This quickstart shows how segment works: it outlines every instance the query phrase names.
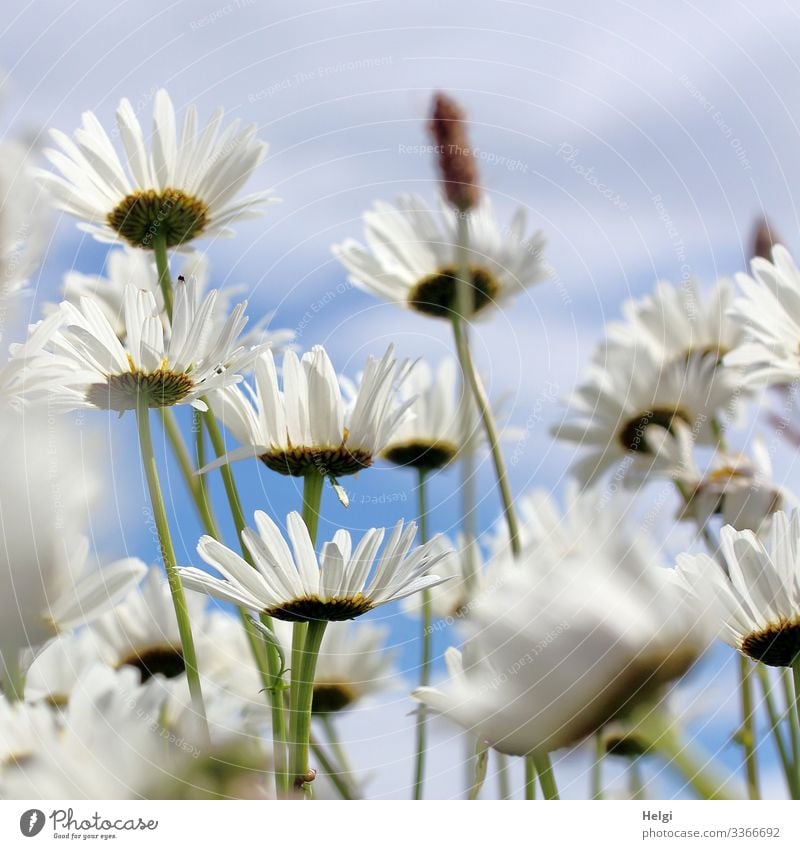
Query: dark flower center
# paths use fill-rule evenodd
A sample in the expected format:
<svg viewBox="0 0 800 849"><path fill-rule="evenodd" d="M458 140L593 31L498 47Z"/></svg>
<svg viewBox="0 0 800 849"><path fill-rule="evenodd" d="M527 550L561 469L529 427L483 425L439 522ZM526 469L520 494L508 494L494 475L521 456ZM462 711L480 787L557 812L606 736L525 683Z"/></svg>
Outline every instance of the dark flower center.
<svg viewBox="0 0 800 849"><path fill-rule="evenodd" d="M165 645L146 649L140 652L136 652L124 659L120 665L132 667L139 671L142 684L154 675L159 674L169 679L178 677L185 672L185 663L181 649L173 646Z"/></svg>
<svg viewBox="0 0 800 849"><path fill-rule="evenodd" d="M435 317L449 319L455 314L457 305L456 300L457 273L455 268L445 267L438 272L423 279L413 288L408 297L409 306L418 311ZM477 313L495 301L500 291L500 287L494 276L483 268L475 267L471 269L470 292L472 300L473 312Z"/></svg>
<svg viewBox="0 0 800 849"><path fill-rule="evenodd" d="M309 448L299 447L286 450L274 450L259 456L262 462L270 469L284 475L303 476L310 470L315 469L325 476L339 477L354 474L371 466L373 461L372 455L363 450L350 451L344 444L336 448Z"/></svg>
<svg viewBox="0 0 800 849"><path fill-rule="evenodd" d="M383 456L390 462L399 466L407 466L424 471L430 471L441 469L453 460L458 450L456 446L450 443L442 441L430 443L421 440L417 440L391 446L384 451Z"/></svg>
<svg viewBox="0 0 800 849"><path fill-rule="evenodd" d="M705 347L691 348L687 349L684 355L686 362L694 358L703 359L709 358L714 360L716 365L720 365L728 352L729 354L729 349L722 346L710 345Z"/></svg>
<svg viewBox="0 0 800 849"><path fill-rule="evenodd" d="M319 683L315 682L313 690L312 712L317 714L338 712L352 703L356 697L351 688L344 684L324 682Z"/></svg>
<svg viewBox="0 0 800 849"><path fill-rule="evenodd" d="M674 421L679 420L691 426L691 418L681 409L655 408L643 412L626 422L618 434L619 440L626 450L637 452L651 453L645 438L646 429L651 425L658 425L673 433Z"/></svg>
<svg viewBox="0 0 800 849"><path fill-rule="evenodd" d="M158 191L153 189L136 192L124 198L107 216L107 223L127 242L137 248L153 249L156 237L165 238L167 247L174 247L192 240L202 233L208 222L209 209L202 200L188 195L177 189L168 188Z"/></svg>
<svg viewBox="0 0 800 849"><path fill-rule="evenodd" d="M146 373L136 371L119 374L109 375L106 383L102 383L90 385L87 391L86 400L97 408L114 410L119 412L136 409L137 399L141 393L147 398L148 406L152 408L171 406L183 400L195 386L188 374L174 372L164 369L160 369L154 372Z"/></svg>
<svg viewBox="0 0 800 849"><path fill-rule="evenodd" d="M742 642L741 651L748 656L769 666L784 667L790 667L800 655L800 622L785 621L772 625L763 631L750 634Z"/></svg>
<svg viewBox="0 0 800 849"><path fill-rule="evenodd" d="M338 598L323 600L317 597L298 598L288 602L281 607L263 611L269 615L285 621L301 622L316 621L339 621L352 619L369 611L374 606L371 600L359 593L351 597Z"/></svg>

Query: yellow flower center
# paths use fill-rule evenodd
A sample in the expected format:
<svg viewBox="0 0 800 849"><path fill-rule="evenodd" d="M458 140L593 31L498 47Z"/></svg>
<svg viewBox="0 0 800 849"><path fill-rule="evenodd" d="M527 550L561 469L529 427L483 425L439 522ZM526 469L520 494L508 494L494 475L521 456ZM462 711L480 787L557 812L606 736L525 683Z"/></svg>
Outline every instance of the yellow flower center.
<svg viewBox="0 0 800 849"><path fill-rule="evenodd" d="M165 237L167 247L175 247L200 236L208 223L209 213L208 207L204 201L186 194L178 189L167 188L159 191L155 190L138 191L124 198L107 216L107 224L131 245L138 248L153 249L156 237Z"/></svg>

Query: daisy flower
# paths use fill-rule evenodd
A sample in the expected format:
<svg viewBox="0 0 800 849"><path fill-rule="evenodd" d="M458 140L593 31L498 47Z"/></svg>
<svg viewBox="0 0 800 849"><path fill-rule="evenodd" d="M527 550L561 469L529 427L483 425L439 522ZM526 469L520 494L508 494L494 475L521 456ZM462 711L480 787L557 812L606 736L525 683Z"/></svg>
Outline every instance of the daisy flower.
<svg viewBox="0 0 800 849"><path fill-rule="evenodd" d="M351 239L333 247L333 252L349 272L352 284L369 293L433 317L448 319L455 314L457 271L455 264L457 241L458 212L443 203L437 216L419 196L400 196L395 206L380 201L364 215L366 247ZM470 239L468 252L470 266L474 316L486 315L494 307L521 293L527 287L545 278L546 271L541 259L543 240L540 234L526 235L525 211L517 209L508 228L500 226L489 199L483 198L469 214Z"/></svg>
<svg viewBox="0 0 800 849"><path fill-rule="evenodd" d="M622 308L626 321L610 323L606 329L609 343L638 348L644 346L665 361L686 360L694 356L707 356L719 363L725 355L740 345L743 339L742 327L729 315L733 300L733 287L730 279L719 279L707 300L702 296L695 281L689 279L677 286L665 281L658 282L655 292L640 299L627 301Z"/></svg>
<svg viewBox="0 0 800 849"><path fill-rule="evenodd" d="M435 373L425 361L419 361L414 364L399 390L400 397L410 404L410 414L391 433L389 440L381 453L384 458L395 465L412 467L426 472L437 470L447 465L455 458L464 439L463 429L464 411L467 401L461 394L458 367L453 358L444 359Z"/></svg>
<svg viewBox="0 0 800 849"><path fill-rule="evenodd" d="M173 319L170 328L165 328L153 293L128 286L124 295L124 344L105 314L91 297L82 297L79 308L66 301L60 305L61 322L54 330L43 354L30 364L31 371L44 370L52 400L67 409L86 407L123 411L135 409L140 395L144 395L150 407L190 404L201 411L207 408L201 397L208 392L241 380L239 372L249 365L256 353L242 346L238 338L247 320L244 314L246 303L237 305L219 332L214 316L217 293L212 291L200 303L195 280L176 287Z"/></svg>
<svg viewBox="0 0 800 849"><path fill-rule="evenodd" d="M463 654L452 648L446 654L449 677L441 687L420 687L413 696L502 752L519 756L575 744L643 702L658 700L664 687L687 671L707 645L707 629L669 569L655 567L640 558L629 558L622 564L601 555L590 557L578 555L545 564L536 550L527 549L521 561L513 563L474 600L468 621L469 635Z"/></svg>
<svg viewBox="0 0 800 849"><path fill-rule="evenodd" d="M37 756L46 754L48 749L57 744L60 730L57 714L44 704L33 705L20 701L11 702L4 695L0 694L0 787L5 773L19 767ZM9 798L4 793L1 798Z"/></svg>
<svg viewBox="0 0 800 849"><path fill-rule="evenodd" d="M19 703L10 707L17 714L16 725L24 727L33 723L47 732L37 739L30 739L14 760L6 762L0 769L0 797L7 799L118 799L141 798L168 776L172 776L190 754L178 745L165 745L165 737L157 722L163 697L156 686L138 687L136 674L133 670L117 673L101 665L95 665L81 676L68 705L59 713L41 703L34 705ZM48 713L52 729L47 730Z"/></svg>
<svg viewBox="0 0 800 849"><path fill-rule="evenodd" d="M770 666L789 667L800 658L800 574L797 567L800 542L800 512L794 511L789 515L783 512L775 513L766 534L760 540L751 530L737 531L732 526L725 526L720 533L720 543L727 567L727 575L721 564L706 554L682 555L678 557L678 575L703 611L710 611L718 622L721 638L744 655Z"/></svg>
<svg viewBox="0 0 800 849"><path fill-rule="evenodd" d="M261 213L261 207L276 200L266 191L234 199L267 154L267 145L255 139L255 125L240 129L238 120L222 130L223 109L217 110L207 125L199 132L196 106L188 106L179 132L172 100L163 89L155 95L152 151L148 153L144 134L130 102L123 98L117 111L117 128L125 150L126 170L107 133L93 112L84 112L82 125L71 138L57 129L50 132L58 147L44 152L59 174L38 169L37 174L52 196L54 205L80 219L79 227L104 242L123 241L136 248L154 249L159 240L169 248L182 246L201 236L230 235L229 224Z"/></svg>
<svg viewBox="0 0 800 849"><path fill-rule="evenodd" d="M126 288L131 285L152 293L164 325L168 325L155 262L147 253L128 248L110 251L106 261L106 276L86 275L72 270L64 276L63 299L80 308L81 297L91 297L104 314L120 339L124 341L126 335L124 302ZM247 348L259 345L281 350L293 340L294 332L286 329L271 330L267 327L274 314L268 311L240 336L240 344ZM208 287L209 267L207 256L196 250L186 254L175 278L179 286L187 280L194 280L198 295L204 295ZM235 298L243 296L245 287L237 285L218 288L212 316L218 326L211 336L222 332ZM53 311L59 308L55 305L46 305L46 310Z"/></svg>
<svg viewBox="0 0 800 849"><path fill-rule="evenodd" d="M170 679L182 675L185 669L180 635L171 594L162 569L150 567L141 585L134 588L113 609L89 625L89 632L97 645L99 656L114 669L127 666L137 669L143 682L158 674ZM205 606L201 597L187 599L188 613L199 643L207 625L204 614Z"/></svg>
<svg viewBox="0 0 800 849"><path fill-rule="evenodd" d="M745 342L726 357L726 364L742 368L748 382L755 384L781 384L794 382L800 375L800 270L787 250L782 245L775 245L772 262L760 257L754 258L751 263L752 277L738 273L736 280L744 294L734 302L732 316L743 328Z"/></svg>
<svg viewBox="0 0 800 849"><path fill-rule="evenodd" d="M242 445L210 464L203 471L240 459L258 457L268 468L285 475L302 476L315 469L333 477L352 474L369 467L400 423L410 403L400 403L395 397L397 387L404 377L405 367L397 365L391 345L381 360L370 357L359 384L346 384L344 393L327 353L320 345L300 358L291 350L284 353L281 382L271 350L264 351L255 361L255 385L244 392L234 386L216 394L210 401L215 414Z"/></svg>
<svg viewBox="0 0 800 849"><path fill-rule="evenodd" d="M395 653L387 651L385 645L388 635L388 629L378 627L368 622L332 622L326 629L317 659L313 691L312 714L329 714L353 707L360 701L370 695L388 689L396 683L396 673L393 667ZM276 635L283 645L285 654L289 656L292 640L292 627L289 623L276 620L274 624Z"/></svg>
<svg viewBox="0 0 800 849"><path fill-rule="evenodd" d="M193 567L179 569L185 587L286 621L305 622L311 620L337 621L355 618L374 608L440 583L443 579L427 573L443 555L434 553L432 541L410 551L416 532L416 523L397 523L373 569L378 550L385 536L385 530L376 528L368 530L353 551L350 533L340 529L331 541L325 543L318 557L300 513L294 512L287 517L287 528L291 549L275 523L262 511L254 514L256 530L244 529L242 538L254 561L255 569L238 555L209 536L202 536L197 548L200 557L224 576L219 579Z"/></svg>
<svg viewBox="0 0 800 849"><path fill-rule="evenodd" d="M680 512L679 518L694 520L699 528L707 525L714 516L721 516L723 524L732 526L738 530L752 530L759 534L767 528L774 513L794 504L796 500L789 491L775 483L768 453L761 440L755 440L752 447L752 455L720 453L714 456L707 470L701 474L690 455L684 465L685 471L676 471L675 478L683 483L684 490L689 494L687 502Z"/></svg>
<svg viewBox="0 0 800 849"><path fill-rule="evenodd" d="M619 467L625 475L630 471L644 476L658 470L659 465L673 466L681 455L679 430L684 429L694 442L713 445L718 441L713 422L716 416L725 416L738 395L738 378L731 373L717 369L716 359L697 354L684 361L663 362L645 347L638 349L618 347L608 349L607 363L592 363L587 379L567 403L570 419L553 430L557 438L573 443L585 450L585 454L572 465L571 470L580 483L589 484L610 468Z"/></svg>
<svg viewBox="0 0 800 849"><path fill-rule="evenodd" d="M67 704L76 685L83 675L92 667L103 663L100 649L94 636L88 629L83 628L74 632L63 634L50 641L42 650L37 652L27 668L25 678L25 700L31 702L45 701L53 706L62 707Z"/></svg>

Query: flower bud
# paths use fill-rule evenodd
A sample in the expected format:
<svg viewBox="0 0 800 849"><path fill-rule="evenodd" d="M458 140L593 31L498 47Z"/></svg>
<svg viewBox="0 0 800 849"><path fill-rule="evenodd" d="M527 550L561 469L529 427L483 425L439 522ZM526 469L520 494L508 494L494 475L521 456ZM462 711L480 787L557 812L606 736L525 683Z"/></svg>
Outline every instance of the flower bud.
<svg viewBox="0 0 800 849"><path fill-rule="evenodd" d="M454 100L441 93L434 95L429 130L438 154L438 166L444 194L449 202L460 212L466 212L475 207L479 199L478 175L473 154L467 135L464 112Z"/></svg>

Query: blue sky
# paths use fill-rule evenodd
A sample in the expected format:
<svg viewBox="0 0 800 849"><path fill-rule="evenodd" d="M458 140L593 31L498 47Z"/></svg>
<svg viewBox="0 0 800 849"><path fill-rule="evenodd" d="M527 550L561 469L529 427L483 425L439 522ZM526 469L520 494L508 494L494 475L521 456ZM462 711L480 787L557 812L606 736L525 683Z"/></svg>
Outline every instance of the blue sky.
<svg viewBox="0 0 800 849"><path fill-rule="evenodd" d="M425 141L424 122L432 90L443 88L462 101L472 122L473 143L482 151L482 182L504 218L519 204L546 236L554 276L476 330L476 355L493 394L512 393L511 422L524 427L534 412L541 416L518 449L511 475L516 494L536 485L562 492L572 449L553 443L547 429L560 415L551 388L563 397L576 385L607 320L618 317L623 299L649 291L656 279L697 277L703 285L745 268L754 218L767 213L790 247L796 247L800 79L797 11L787 2L761 2L755 11L745 2L537 3L488 0L478 3L419 1L330 3L202 0L198 2L10 1L0 32L1 56L10 81L3 92L2 125L40 144L48 125L71 131L89 108L109 127L119 98L127 96L146 124L157 87L167 87L178 107L196 101L206 116L219 104L246 122L254 121L271 150L252 187L274 187L284 201L262 220L241 225L236 239L207 244L214 285L247 284L253 314L276 310L275 326L301 328L299 345L326 344L339 370L352 374L392 340L404 356L440 358L452 350L448 327L397 310L353 289L339 293L345 275L330 255L329 244L361 233L360 214L374 200L410 190L434 198L433 162L413 149ZM139 521L145 500L135 460L132 421L99 421L92 439L107 438L114 454L116 510L95 527L99 547L118 557L123 547L147 557L155 549ZM339 524L358 529L412 515L415 496L411 474L379 467L352 482L352 507L346 512L327 493L323 536ZM93 273L102 269L106 249L80 234L68 217L55 218L56 229L37 283L33 311L56 294L62 273L70 267ZM238 464L247 509L265 508L280 516L300 503L296 483ZM457 523L457 471L437 475L430 486L435 528L449 532ZM173 479L179 549L191 559L199 528ZM414 671L413 626L394 609L378 616L389 621L406 670ZM499 510L488 462L481 465L481 525L491 525ZM797 478L792 454L776 444L773 458L789 486ZM687 539L665 510L662 538L680 548ZM320 300L326 304L303 323L307 310Z"/></svg>

